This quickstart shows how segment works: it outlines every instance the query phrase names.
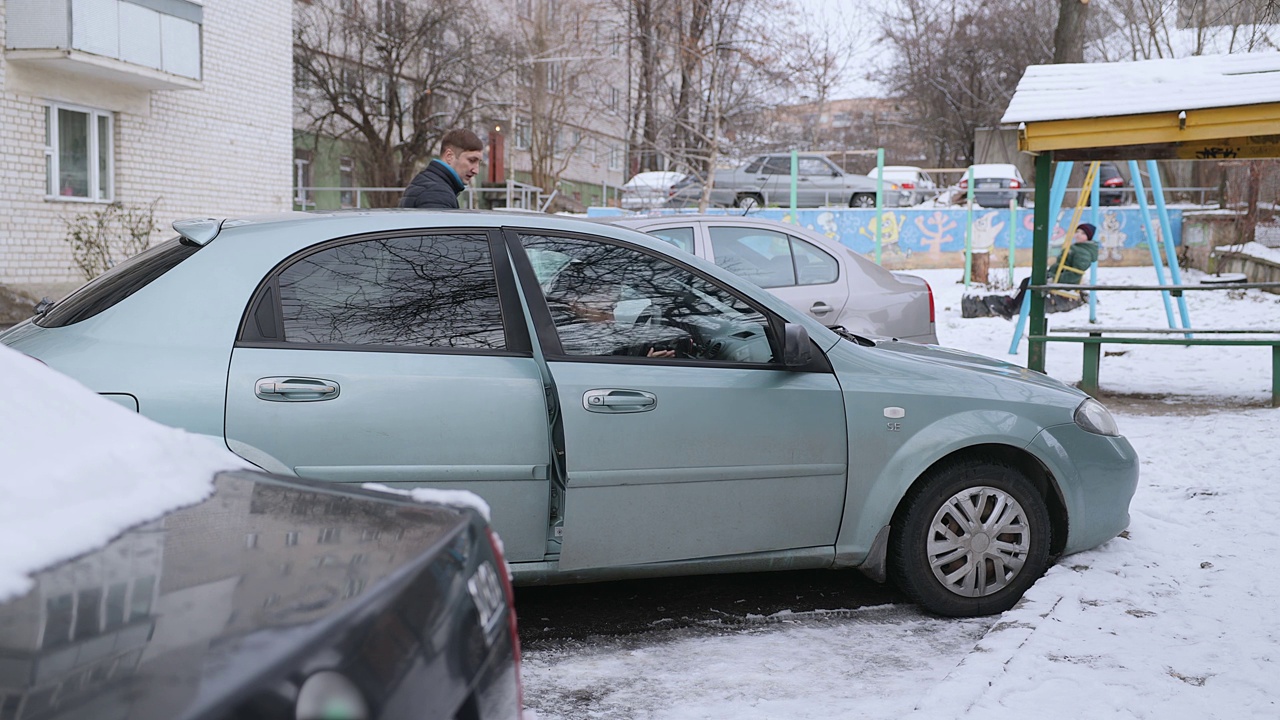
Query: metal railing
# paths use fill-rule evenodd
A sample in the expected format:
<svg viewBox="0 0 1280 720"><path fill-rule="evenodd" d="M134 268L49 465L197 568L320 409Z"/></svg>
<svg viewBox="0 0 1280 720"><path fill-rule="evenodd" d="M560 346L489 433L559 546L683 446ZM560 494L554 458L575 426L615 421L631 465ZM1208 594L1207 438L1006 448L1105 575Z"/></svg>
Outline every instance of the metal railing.
<svg viewBox="0 0 1280 720"><path fill-rule="evenodd" d="M379 207L396 207L406 188L399 187L303 186L294 188L293 199L294 209L306 211L368 208L374 206L370 198L381 194ZM551 198L544 198L542 188L510 180L505 186L491 187L469 187L459 195L459 207L466 209L499 208L524 209L538 211L544 211Z"/></svg>

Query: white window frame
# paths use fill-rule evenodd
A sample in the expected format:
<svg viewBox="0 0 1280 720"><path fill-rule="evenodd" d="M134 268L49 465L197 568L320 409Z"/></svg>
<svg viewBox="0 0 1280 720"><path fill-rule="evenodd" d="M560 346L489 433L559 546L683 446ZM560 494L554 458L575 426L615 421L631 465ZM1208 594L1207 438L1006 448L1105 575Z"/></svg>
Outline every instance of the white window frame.
<svg viewBox="0 0 1280 720"><path fill-rule="evenodd" d="M341 208L348 209L359 207L360 203L360 197L356 190L355 173L355 164L354 159L348 156L342 156L339 162L339 203Z"/></svg>
<svg viewBox="0 0 1280 720"><path fill-rule="evenodd" d="M114 114L110 111L81 106L52 102L46 104L46 143L44 149L46 160L46 176L45 199L49 201L91 203L109 203L114 201ZM89 195L85 197L61 194L58 181L61 175L59 145L59 114L61 110L82 113L89 116L88 161ZM101 177L101 170L99 166L100 148L103 141L98 129L101 117L107 120L106 139L106 178Z"/></svg>
<svg viewBox="0 0 1280 720"><path fill-rule="evenodd" d="M514 150L527 150L530 148L532 132L532 123L527 119L518 117L515 121L512 136Z"/></svg>
<svg viewBox="0 0 1280 720"><path fill-rule="evenodd" d="M294 203L300 206L305 210L308 204L311 204L308 198L309 192L309 181L308 177L311 161L306 159L295 156L294 160L295 172L295 192Z"/></svg>

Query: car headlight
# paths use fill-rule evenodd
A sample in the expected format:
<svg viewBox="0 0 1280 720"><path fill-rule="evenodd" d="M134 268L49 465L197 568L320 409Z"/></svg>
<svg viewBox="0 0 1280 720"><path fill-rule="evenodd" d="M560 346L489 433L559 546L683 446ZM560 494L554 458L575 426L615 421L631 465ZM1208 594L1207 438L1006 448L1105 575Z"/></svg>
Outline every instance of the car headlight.
<svg viewBox="0 0 1280 720"><path fill-rule="evenodd" d="M1114 437L1120 435L1118 427L1110 412L1100 403L1092 398L1088 398L1082 402L1074 412L1074 420L1077 425L1088 432L1101 435Z"/></svg>

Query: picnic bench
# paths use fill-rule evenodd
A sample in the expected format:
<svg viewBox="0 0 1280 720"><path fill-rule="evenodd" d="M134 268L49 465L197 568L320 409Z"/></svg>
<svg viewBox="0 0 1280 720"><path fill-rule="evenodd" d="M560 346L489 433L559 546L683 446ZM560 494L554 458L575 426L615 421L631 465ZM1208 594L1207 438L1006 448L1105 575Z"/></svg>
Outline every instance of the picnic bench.
<svg viewBox="0 0 1280 720"><path fill-rule="evenodd" d="M1045 334L1027 336L1029 342L1073 342L1083 344L1083 368L1080 388L1091 395L1099 392L1099 370L1103 344L1210 346L1271 346L1271 407L1280 407L1280 328L1180 328L1114 327L1088 325L1076 327L1047 327ZM1280 288L1280 283L1239 283L1211 285L1101 286L1052 284L1028 288L1041 293L1066 290L1089 290L1162 291L1176 297L1187 291L1262 288Z"/></svg>

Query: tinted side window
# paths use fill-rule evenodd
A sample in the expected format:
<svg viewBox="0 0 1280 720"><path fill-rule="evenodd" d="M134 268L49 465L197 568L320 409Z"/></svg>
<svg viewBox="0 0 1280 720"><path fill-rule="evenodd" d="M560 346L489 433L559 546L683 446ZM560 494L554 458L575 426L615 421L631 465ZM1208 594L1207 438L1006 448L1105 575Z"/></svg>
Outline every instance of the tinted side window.
<svg viewBox="0 0 1280 720"><path fill-rule="evenodd" d="M92 317L115 305L149 284L199 250L201 246L184 244L177 237L151 248L126 260L84 286L49 310L36 324L48 328L66 326Z"/></svg>
<svg viewBox="0 0 1280 720"><path fill-rule="evenodd" d="M488 241L485 235L429 235L368 240L332 247L302 258L281 272L278 279L285 341L289 343L484 349L505 349L505 338L497 287Z"/></svg>
<svg viewBox="0 0 1280 720"><path fill-rule="evenodd" d="M717 265L764 288L796 285L796 279L788 236L782 233L761 229L720 226L709 228L714 260Z"/></svg>
<svg viewBox="0 0 1280 720"><path fill-rule="evenodd" d="M564 355L575 356L618 356L668 361L715 361L733 363L768 364L774 360L768 322L764 315L726 289L658 255L602 241L521 234L521 241L538 277Z"/></svg>
<svg viewBox="0 0 1280 720"><path fill-rule="evenodd" d="M768 158L764 166L763 174L781 174L790 175L790 157L774 156Z"/></svg>
<svg viewBox="0 0 1280 720"><path fill-rule="evenodd" d="M827 284L835 282L839 276L839 265L835 258L813 244L792 236L791 242L798 285L808 285Z"/></svg>
<svg viewBox="0 0 1280 720"><path fill-rule="evenodd" d="M799 175L814 176L832 176L835 169L822 159L814 157L802 157L798 159L797 170Z"/></svg>

